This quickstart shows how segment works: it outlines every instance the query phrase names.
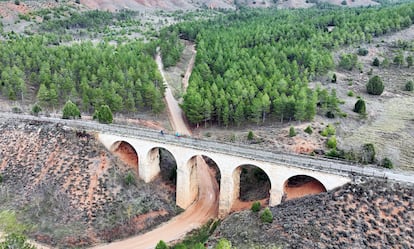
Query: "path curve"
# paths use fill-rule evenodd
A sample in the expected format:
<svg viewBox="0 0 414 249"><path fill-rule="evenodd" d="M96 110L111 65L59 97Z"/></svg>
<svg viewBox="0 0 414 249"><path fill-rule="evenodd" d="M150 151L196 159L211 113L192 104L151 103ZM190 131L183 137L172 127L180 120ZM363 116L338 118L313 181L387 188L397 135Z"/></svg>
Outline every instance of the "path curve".
<svg viewBox="0 0 414 249"><path fill-rule="evenodd" d="M163 79L163 81L166 87L165 94L165 98L167 105L169 116L170 122L174 131L179 133L181 135L191 135L191 131L184 117L184 114L179 106L178 102L174 97L172 93L172 91L167 82L165 77L163 69L163 65L159 51L157 51L156 58L156 62L159 70Z"/></svg>
<svg viewBox="0 0 414 249"><path fill-rule="evenodd" d="M201 156L198 155L196 168L199 185L199 195L197 200L181 214L175 217L170 221L151 231L141 235L120 241L95 247L93 249L153 249L159 241L162 240L166 242L170 242L178 240L184 237L186 233L200 227L211 219L217 217L218 211L218 196L219 187L215 179L214 171L209 167Z"/></svg>

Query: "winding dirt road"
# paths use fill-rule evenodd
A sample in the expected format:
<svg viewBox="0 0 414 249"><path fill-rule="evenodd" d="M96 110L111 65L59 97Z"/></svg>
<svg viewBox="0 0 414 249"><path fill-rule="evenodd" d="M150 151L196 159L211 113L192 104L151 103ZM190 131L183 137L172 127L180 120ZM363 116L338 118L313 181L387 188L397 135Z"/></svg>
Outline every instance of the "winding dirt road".
<svg viewBox="0 0 414 249"><path fill-rule="evenodd" d="M195 170L197 170L198 191L199 191L197 200L181 214L175 217L166 223L162 224L157 228L147 233L121 241L95 247L93 249L153 249L159 241L171 242L183 238L186 234L194 229L199 228L209 220L217 217L218 213L219 193L219 187L215 177L215 172L209 167L201 156L197 157ZM173 96L170 88L165 80L161 58L159 53L157 53L156 61L161 74L167 87L165 96L169 112L170 118L173 128L181 134L191 135L191 132L186 123L181 109ZM192 62L190 61L186 74L187 82L195 60L192 57Z"/></svg>
<svg viewBox="0 0 414 249"><path fill-rule="evenodd" d="M199 195L197 200L181 214L177 216L168 222L163 224L159 227L145 234L105 245L94 247L94 249L153 249L160 240L167 242L175 241L183 237L187 233L196 228L200 227L210 219L217 217L218 211L218 193L219 188L215 178L214 173L200 156L197 159L197 176L199 184Z"/></svg>

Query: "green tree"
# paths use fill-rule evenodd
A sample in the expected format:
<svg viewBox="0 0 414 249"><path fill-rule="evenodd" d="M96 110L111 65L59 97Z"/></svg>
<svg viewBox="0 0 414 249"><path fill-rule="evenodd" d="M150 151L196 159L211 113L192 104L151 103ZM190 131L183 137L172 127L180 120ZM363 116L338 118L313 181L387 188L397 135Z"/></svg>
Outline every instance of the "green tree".
<svg viewBox="0 0 414 249"><path fill-rule="evenodd" d="M268 223L272 223L273 221L273 215L269 208L267 206L262 213L261 212L260 218L262 222Z"/></svg>
<svg viewBox="0 0 414 249"><path fill-rule="evenodd" d="M70 100L68 100L65 104L62 111L63 115L62 116L63 119L74 119L82 117L79 109L76 104L75 104Z"/></svg>
<svg viewBox="0 0 414 249"><path fill-rule="evenodd" d="M31 113L32 115L37 116L38 116L38 115L42 110L42 108L36 103L32 106Z"/></svg>
<svg viewBox="0 0 414 249"><path fill-rule="evenodd" d="M358 99L354 106L354 107L353 111L360 114L365 114L366 112L366 105L364 100L362 99Z"/></svg>
<svg viewBox="0 0 414 249"><path fill-rule="evenodd" d="M380 62L378 58L376 57L375 57L372 63L373 66L379 67L380 66Z"/></svg>
<svg viewBox="0 0 414 249"><path fill-rule="evenodd" d="M386 158L383 158L380 165L385 168L391 169L393 168L393 164L391 160L389 158L385 157Z"/></svg>
<svg viewBox="0 0 414 249"><path fill-rule="evenodd" d="M256 201L255 203L254 201L251 207L251 210L254 212L259 212L261 208L261 205L259 201Z"/></svg>
<svg viewBox="0 0 414 249"><path fill-rule="evenodd" d="M305 132L309 134L310 136L313 132L313 131L310 125L308 125L304 131Z"/></svg>
<svg viewBox="0 0 414 249"><path fill-rule="evenodd" d="M95 120L96 118L100 123L109 124L113 122L113 117L112 112L108 105L101 105L95 112L93 116Z"/></svg>
<svg viewBox="0 0 414 249"><path fill-rule="evenodd" d="M402 53L403 52L399 52L394 58L393 62L399 67L402 65L403 65L404 61L404 57Z"/></svg>
<svg viewBox="0 0 414 249"><path fill-rule="evenodd" d="M331 136L327 141L326 146L327 144L327 147L331 149L335 149L337 147L337 143L336 136Z"/></svg>
<svg viewBox="0 0 414 249"><path fill-rule="evenodd" d="M160 240L157 244L155 248L156 249L168 249L168 245L162 240Z"/></svg>
<svg viewBox="0 0 414 249"><path fill-rule="evenodd" d="M49 91L45 85L46 84L41 84L38 91L37 96L37 98L40 104L44 106L48 105L50 97L49 96Z"/></svg>
<svg viewBox="0 0 414 249"><path fill-rule="evenodd" d="M292 125L289 129L289 137L293 137L296 136L296 132L294 127Z"/></svg>
<svg viewBox="0 0 414 249"><path fill-rule="evenodd" d="M405 90L408 91L413 91L414 89L414 83L411 79L409 82L408 80L406 84L405 85Z"/></svg>
<svg viewBox="0 0 414 249"><path fill-rule="evenodd" d="M384 85L380 77L379 76L375 76L370 79L369 80L366 86L367 90L368 93L374 95L380 95L383 93L384 89Z"/></svg>

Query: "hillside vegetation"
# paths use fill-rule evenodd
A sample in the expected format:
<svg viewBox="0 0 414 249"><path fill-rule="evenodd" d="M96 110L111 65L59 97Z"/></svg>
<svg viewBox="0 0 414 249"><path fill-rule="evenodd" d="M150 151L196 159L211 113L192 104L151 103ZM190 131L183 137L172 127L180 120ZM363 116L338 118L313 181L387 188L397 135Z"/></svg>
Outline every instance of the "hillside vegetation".
<svg viewBox="0 0 414 249"><path fill-rule="evenodd" d="M356 43L371 41L374 37L406 28L413 24L414 16L414 5L410 3L401 5L376 8L352 9L341 9L277 10L273 9L261 10L245 10L209 21L182 23L169 29L178 30L182 37L196 42L197 50L196 64L190 79L190 83L182 106L191 123L211 122L226 125L233 124L239 125L245 121L260 123L270 117L282 120L311 120L317 112L317 104L323 115L334 116L338 114L336 94L333 90L329 95L325 90L309 89L308 82L316 76L326 73L335 66L331 52L335 48Z"/></svg>

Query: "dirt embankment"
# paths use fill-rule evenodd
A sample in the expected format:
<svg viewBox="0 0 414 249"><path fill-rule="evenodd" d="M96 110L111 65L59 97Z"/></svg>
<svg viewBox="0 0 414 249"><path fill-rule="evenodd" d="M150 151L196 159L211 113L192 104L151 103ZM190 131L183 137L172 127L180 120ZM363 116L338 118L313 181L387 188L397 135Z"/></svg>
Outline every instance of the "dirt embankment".
<svg viewBox="0 0 414 249"><path fill-rule="evenodd" d="M360 184L348 184L335 190L286 202L271 208L274 218L273 224L265 224L261 222L258 214L248 211L233 214L223 221L210 240L210 244L214 244L220 238L224 237L230 240L235 247L240 249L251 248L255 245L260 247L253 248L272 248L272 246L283 246L284 249L294 248L411 248L414 244L414 187L377 181L370 181Z"/></svg>
<svg viewBox="0 0 414 249"><path fill-rule="evenodd" d="M90 134L51 124L32 122L18 122L1 120L0 131L0 173L3 177L3 182L0 186L6 195L0 195L0 209L12 209L17 210L21 221L28 224L36 225L30 236L38 241L51 245L58 245L63 248L83 246L98 242L110 241L143 232L175 215L177 211L175 205L175 193L164 187L164 183L159 180L149 184L145 184L137 179L134 185L126 185L125 176L131 168L112 155Z"/></svg>

